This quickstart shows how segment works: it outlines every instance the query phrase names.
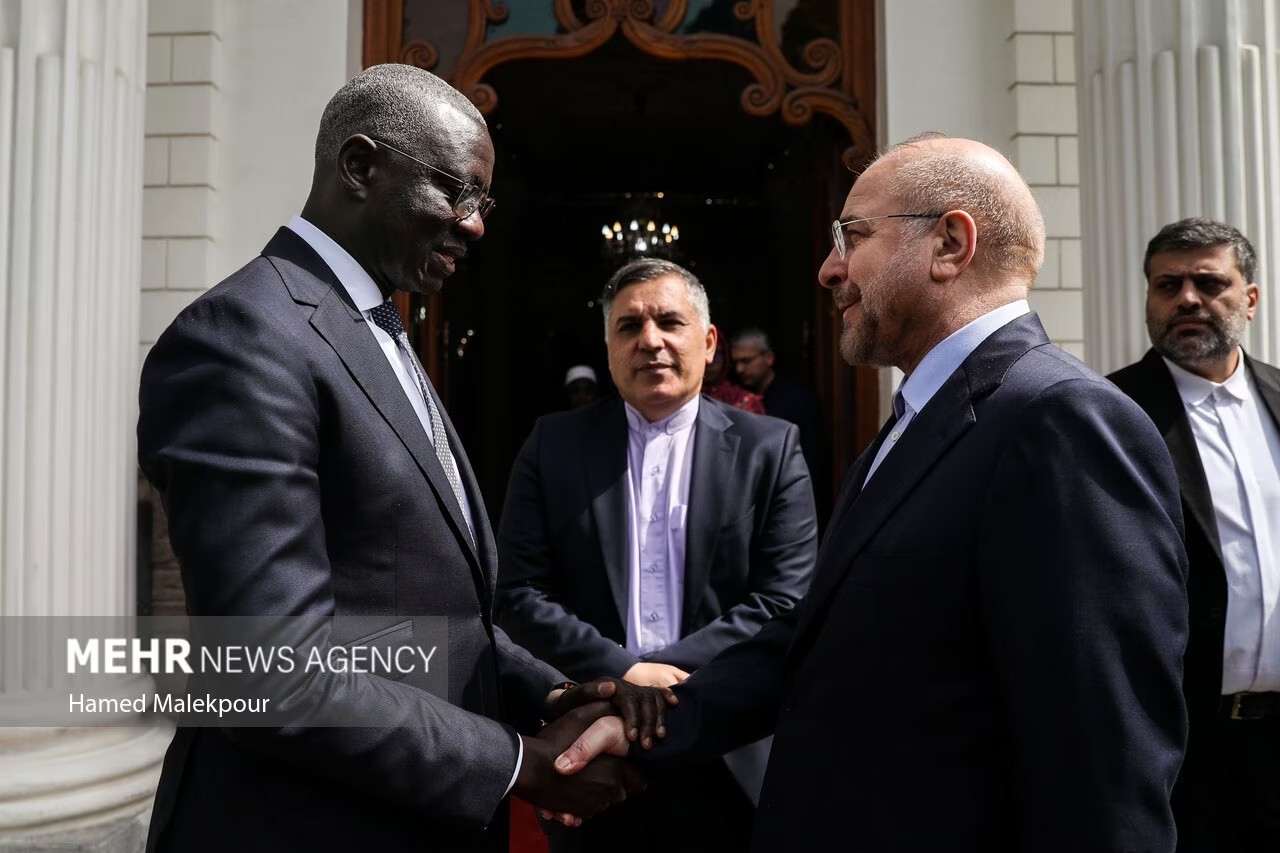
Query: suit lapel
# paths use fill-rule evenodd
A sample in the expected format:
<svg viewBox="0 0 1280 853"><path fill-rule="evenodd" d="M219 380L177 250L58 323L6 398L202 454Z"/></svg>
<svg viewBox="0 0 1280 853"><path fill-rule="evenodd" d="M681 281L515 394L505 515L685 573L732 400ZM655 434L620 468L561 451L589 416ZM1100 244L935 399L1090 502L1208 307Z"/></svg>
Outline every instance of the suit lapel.
<svg viewBox="0 0 1280 853"><path fill-rule="evenodd" d="M1268 365L1254 361L1246 353L1245 357L1246 365L1253 377L1266 407L1276 425L1280 427L1280 371Z"/></svg>
<svg viewBox="0 0 1280 853"><path fill-rule="evenodd" d="M842 521L859 496L871 465L881 446L888 436L897 419L891 415L869 447L855 460L845 477L838 500L827 525L827 531L820 546L818 558L820 561L834 532L839 530Z"/></svg>
<svg viewBox="0 0 1280 853"><path fill-rule="evenodd" d="M1159 354L1152 349L1147 353L1139 364L1148 377L1133 392L1135 401L1147 412L1166 442L1178 476L1182 498L1190 517L1187 522L1199 525L1221 560L1221 547L1212 497L1192 429L1183 402L1167 366Z"/></svg>
<svg viewBox="0 0 1280 853"><path fill-rule="evenodd" d="M588 483L593 519L598 532L602 558L614 603L624 629L627 623L627 605L629 598L629 526L628 435L625 414L619 399L597 410L599 420L589 434L588 443L581 457Z"/></svg>
<svg viewBox="0 0 1280 853"><path fill-rule="evenodd" d="M315 307L309 324L331 346L355 381L406 448L426 478L451 521L455 533L478 573L480 569L478 557L455 497L423 426L362 315L357 311L333 273L304 241L291 231L282 228L263 252L279 272L295 301ZM474 479L462 453L456 452L461 467L467 470L467 486L477 499L473 506L480 506ZM453 448L461 450L441 407ZM477 520L477 536L482 525Z"/></svg>
<svg viewBox="0 0 1280 853"><path fill-rule="evenodd" d="M445 428L447 438L455 459L470 508L475 532L474 543L465 527L465 521L455 499L446 502L456 523L460 521L464 524L463 532L467 534L467 542L472 545L479 558L487 585L487 591L491 593L496 586L497 567L496 544L492 534L482 496L467 454L438 393L432 384L430 391ZM435 448L431 446L430 450L440 482L433 485L442 498L452 497L452 490L435 453ZM441 487L447 491L440 492Z"/></svg>
<svg viewBox="0 0 1280 853"><path fill-rule="evenodd" d="M838 526L833 524L818 560L818 570L808 594L815 604L806 610L796 631L797 636L803 634L825 607L852 567L858 554L936 464L938 460L975 422L967 378L962 368L949 378L924 408L910 422L898 442L863 488L855 493ZM854 474L864 477L870 464L870 459L855 467ZM852 492L859 487L856 479L845 488ZM870 449L864 456L875 457Z"/></svg>
<svg viewBox="0 0 1280 853"><path fill-rule="evenodd" d="M739 447L739 437L726 432L733 423L707 398L703 398L700 402L694 441L689 500L689 512L686 528L681 633L686 634L704 595L711 564L724 518L725 497L731 487L730 480Z"/></svg>
<svg viewBox="0 0 1280 853"><path fill-rule="evenodd" d="M907 425L901 437L862 490L857 492L886 430L856 464L844 492L851 497L838 525L833 523L819 555L815 576L797 623L793 649L800 647L802 638L821 624L824 612L863 549L957 441L977 423L975 404L996 389L1012 364L1033 347L1050 343L1035 314L1026 314L996 331L978 346Z"/></svg>

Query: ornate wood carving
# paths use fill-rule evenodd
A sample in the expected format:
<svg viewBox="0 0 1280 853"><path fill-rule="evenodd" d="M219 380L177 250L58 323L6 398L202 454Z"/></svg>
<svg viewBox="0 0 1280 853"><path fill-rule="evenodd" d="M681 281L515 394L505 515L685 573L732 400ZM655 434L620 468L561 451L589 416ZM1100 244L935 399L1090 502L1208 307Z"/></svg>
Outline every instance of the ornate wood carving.
<svg viewBox="0 0 1280 853"><path fill-rule="evenodd" d="M831 38L818 38L806 44L801 55L807 69L793 68L778 44L770 0L743 0L734 6L734 15L743 22L754 23L757 42L717 33L678 34L674 31L685 18L687 0L673 0L655 20L653 0L587 0L584 20L574 13L572 0L553 0L554 17L565 32L554 36L510 36L484 42L490 25L507 20L507 5L489 0L471 0L466 43L453 68L445 71L451 83L469 97L486 114L496 107L499 96L483 79L495 67L518 59L570 59L585 56L619 33L644 52L659 58L676 61L703 59L735 63L755 78L741 93L740 104L746 114L763 117L777 113L793 127L808 123L816 111L830 116L846 130L852 144L845 154L846 163L864 160L875 147L871 122L859 106L872 100L857 98L866 86L853 71L869 68L870 62L856 62ZM434 71L439 55L431 44L416 39L400 48L398 60ZM842 26L846 37L853 30L850 11L842 11ZM860 8L865 0L854 0Z"/></svg>

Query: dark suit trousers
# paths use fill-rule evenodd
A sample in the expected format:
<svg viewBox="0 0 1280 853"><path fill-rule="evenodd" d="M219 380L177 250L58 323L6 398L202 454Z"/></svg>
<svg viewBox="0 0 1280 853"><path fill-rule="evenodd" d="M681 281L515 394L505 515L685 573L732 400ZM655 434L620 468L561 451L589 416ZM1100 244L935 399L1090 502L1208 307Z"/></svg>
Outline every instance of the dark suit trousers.
<svg viewBox="0 0 1280 853"><path fill-rule="evenodd" d="M1280 716L1257 720L1229 720L1220 716L1204 731L1193 731L1186 764L1174 790L1173 804L1178 830L1178 853L1269 853L1280 849Z"/></svg>
<svg viewBox="0 0 1280 853"><path fill-rule="evenodd" d="M658 848L664 853L744 853L748 849L755 809L721 759L716 760L682 767L677 770L650 773L645 792L605 811L574 830L555 824L549 830L551 853L593 853L598 850L613 853L654 853Z"/></svg>

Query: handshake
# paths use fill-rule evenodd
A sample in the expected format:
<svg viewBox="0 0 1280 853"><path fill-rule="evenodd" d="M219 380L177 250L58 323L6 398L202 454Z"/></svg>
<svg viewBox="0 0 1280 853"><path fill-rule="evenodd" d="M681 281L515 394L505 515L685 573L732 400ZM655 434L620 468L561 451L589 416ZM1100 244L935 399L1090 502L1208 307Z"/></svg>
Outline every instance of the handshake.
<svg viewBox="0 0 1280 853"><path fill-rule="evenodd" d="M666 708L679 702L669 688L640 686L618 679L602 678L552 694L549 700L552 721L534 737L523 737L523 759L511 792L535 806L544 819L555 819L567 826L574 826L645 788L641 773L624 759L634 742L646 749L666 734L664 715Z"/></svg>

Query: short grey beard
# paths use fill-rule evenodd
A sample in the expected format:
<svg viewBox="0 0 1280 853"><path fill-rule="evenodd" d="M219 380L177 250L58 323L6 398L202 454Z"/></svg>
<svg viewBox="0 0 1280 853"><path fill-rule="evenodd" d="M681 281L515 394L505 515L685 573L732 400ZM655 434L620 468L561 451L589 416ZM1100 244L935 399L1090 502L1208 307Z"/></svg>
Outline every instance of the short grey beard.
<svg viewBox="0 0 1280 853"><path fill-rule="evenodd" d="M1148 313L1147 326L1156 352L1177 364L1204 364L1218 361L1230 355L1243 340L1248 320L1244 310L1220 319L1210 317L1209 325L1210 334L1178 341L1173 337L1167 327L1158 335L1151 318Z"/></svg>

